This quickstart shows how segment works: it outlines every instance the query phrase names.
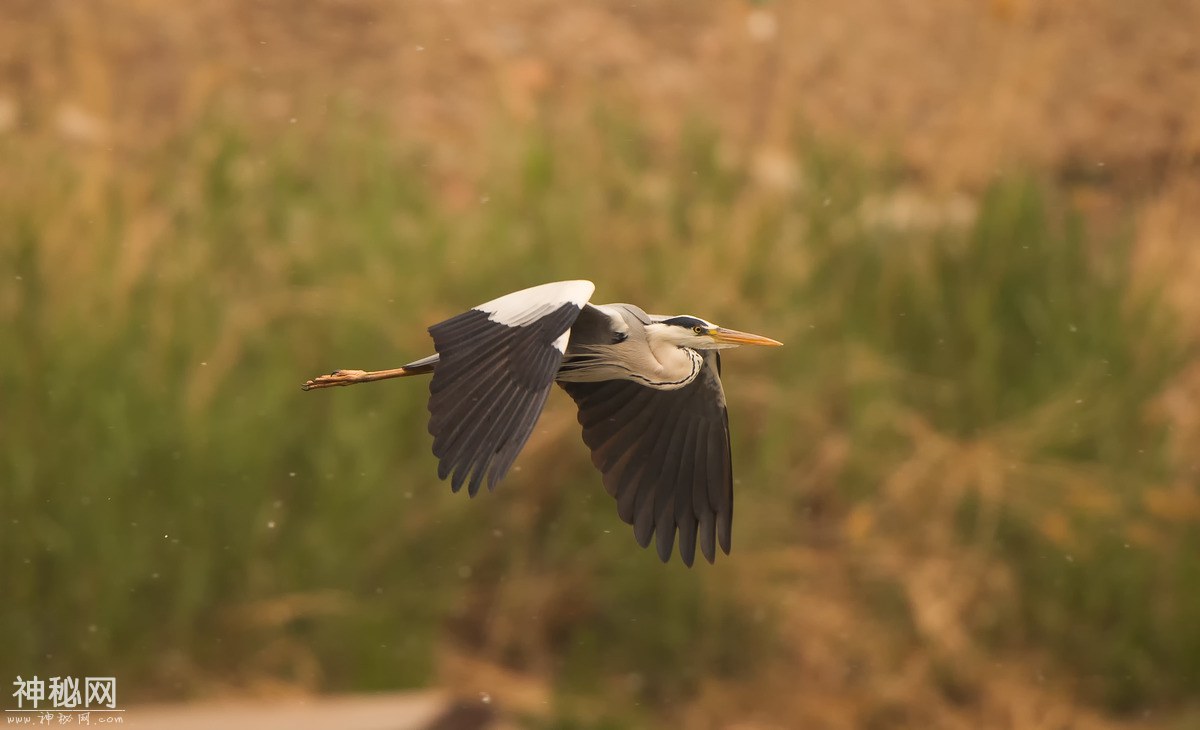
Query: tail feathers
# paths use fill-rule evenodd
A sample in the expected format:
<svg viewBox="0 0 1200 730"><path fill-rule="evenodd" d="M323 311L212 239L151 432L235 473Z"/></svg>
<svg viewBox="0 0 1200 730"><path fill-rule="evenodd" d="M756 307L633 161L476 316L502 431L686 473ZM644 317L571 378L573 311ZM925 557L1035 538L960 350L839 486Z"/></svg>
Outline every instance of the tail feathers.
<svg viewBox="0 0 1200 730"><path fill-rule="evenodd" d="M401 366L405 372L405 376L420 375L432 373L439 360L439 355L437 353Z"/></svg>

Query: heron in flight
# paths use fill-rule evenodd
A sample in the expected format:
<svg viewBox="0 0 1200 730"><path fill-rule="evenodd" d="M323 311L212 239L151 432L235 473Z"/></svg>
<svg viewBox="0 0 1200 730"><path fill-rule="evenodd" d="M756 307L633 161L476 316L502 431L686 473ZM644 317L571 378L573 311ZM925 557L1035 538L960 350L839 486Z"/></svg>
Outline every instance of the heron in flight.
<svg viewBox="0 0 1200 730"><path fill-rule="evenodd" d="M448 478L455 493L465 484L474 497L485 479L490 491L502 480L532 433L553 384L558 383L576 403L584 441L622 520L633 526L637 543L646 548L654 535L659 559L668 562L678 531L680 554L685 565L692 566L697 541L706 560L714 562L717 543L727 555L731 545L733 486L728 417L720 376L719 350L744 345L779 346L774 339L724 328L694 316L652 316L633 304L590 304L594 283L578 280L544 284L499 297L429 328L436 353L398 368L378 371L341 370L309 380L301 387L308 390L431 373L428 426L441 480Z"/></svg>

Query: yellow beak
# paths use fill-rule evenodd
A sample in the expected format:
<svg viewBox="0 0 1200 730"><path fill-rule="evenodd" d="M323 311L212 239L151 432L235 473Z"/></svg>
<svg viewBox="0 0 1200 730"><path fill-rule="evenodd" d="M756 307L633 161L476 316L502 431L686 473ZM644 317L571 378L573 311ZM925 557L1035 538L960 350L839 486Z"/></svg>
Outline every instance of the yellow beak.
<svg viewBox="0 0 1200 730"><path fill-rule="evenodd" d="M767 337L725 328L721 327L717 327L709 330L709 335L718 342L741 345L773 346L781 346L783 343Z"/></svg>

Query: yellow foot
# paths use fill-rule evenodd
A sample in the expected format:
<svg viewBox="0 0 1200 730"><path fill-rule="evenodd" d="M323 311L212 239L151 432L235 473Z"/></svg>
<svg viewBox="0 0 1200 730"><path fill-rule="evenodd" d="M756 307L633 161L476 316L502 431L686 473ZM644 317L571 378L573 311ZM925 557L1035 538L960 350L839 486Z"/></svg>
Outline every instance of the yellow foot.
<svg viewBox="0 0 1200 730"><path fill-rule="evenodd" d="M309 390L337 386L343 386L361 382L367 374L365 370L336 370L327 375L322 375L308 381L302 385L302 390L308 391Z"/></svg>

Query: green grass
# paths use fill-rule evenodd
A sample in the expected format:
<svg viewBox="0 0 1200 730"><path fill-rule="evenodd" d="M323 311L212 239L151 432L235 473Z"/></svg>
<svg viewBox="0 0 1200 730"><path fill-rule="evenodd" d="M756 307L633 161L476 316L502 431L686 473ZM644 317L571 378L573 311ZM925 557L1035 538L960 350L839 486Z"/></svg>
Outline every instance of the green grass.
<svg viewBox="0 0 1200 730"><path fill-rule="evenodd" d="M651 711L687 700L707 677L748 677L775 649L769 608L778 585L753 576L756 557L810 540L812 495L832 492L832 521L863 505L875 518L874 542L844 545L866 567L872 545L895 546L914 556L968 554L1012 577L1007 589L979 588L995 605L966 613L967 629L991 651L1048 650L1094 700L1125 709L1181 700L1200 686L1200 530L1194 520L1162 521L1145 512L1146 491L1196 479L1166 453L1166 428L1150 407L1181 369L1186 354L1167 312L1130 277L1124 236L1090 233L1055 192L1027 179L999 182L982 198L974 224L903 230L867 220L863 202L893 195L897 177L809 145L794 157L803 182L795 191L766 189L720 155L716 138L696 125L672 148L660 148L631 123L600 113L589 130L503 130L481 180L448 181L418 152L396 149L373 124L345 120L320 133L255 134L213 118L118 174L100 178L60 153L0 141L0 156L27 174L27 187L0 202L0 265L9 291L0 298L0 386L5 394L0 455L0 675L109 672L145 696L202 694L214 679L243 687L266 677L328 691L418 686L431 680L437 647L449 644L496 662L553 678L563 696L637 697ZM481 300L537 282L584 276L597 281L600 298L692 313L785 340L787 348L725 359L740 491L733 557L689 571L638 549L591 470L566 399L556 396L520 467L497 492L471 501L438 483L425 429L424 384L404 381L302 395L299 382L334 367L390 367L429 351L424 326ZM819 471L820 445L835 436L848 446L836 470ZM900 572L886 575L891 614L908 611ZM1075 499L1083 485L1113 509L1093 511ZM1161 543L1130 541L1131 526L1151 524ZM863 595L879 593L879 575L861 579ZM1044 525L1067 523L1067 543Z"/></svg>

